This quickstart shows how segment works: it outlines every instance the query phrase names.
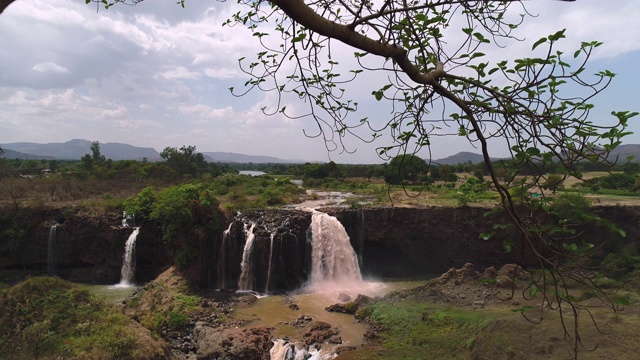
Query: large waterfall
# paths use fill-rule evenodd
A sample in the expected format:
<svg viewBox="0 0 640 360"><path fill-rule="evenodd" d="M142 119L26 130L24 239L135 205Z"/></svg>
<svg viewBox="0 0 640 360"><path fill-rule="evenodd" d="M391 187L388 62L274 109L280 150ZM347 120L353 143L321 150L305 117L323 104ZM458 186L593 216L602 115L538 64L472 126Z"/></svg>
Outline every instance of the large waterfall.
<svg viewBox="0 0 640 360"><path fill-rule="evenodd" d="M250 228L248 229L245 223L245 229L246 241L243 252L241 266L241 273L238 285L239 290L253 290L253 271L252 256L253 244L255 236L254 232L255 224L252 223Z"/></svg>
<svg viewBox="0 0 640 360"><path fill-rule="evenodd" d="M312 216L311 229L311 245L312 249L311 256L311 285L319 285L326 283L345 285L362 282L362 278L356 253L351 245L349 237L341 223L334 217L325 213L314 211Z"/></svg>
<svg viewBox="0 0 640 360"><path fill-rule="evenodd" d="M125 251L123 255L123 262L121 270L121 279L119 285L123 286L127 286L132 285L135 273L135 249L136 241L139 231L139 227L136 227L131 234L127 240L125 244Z"/></svg>
<svg viewBox="0 0 640 360"><path fill-rule="evenodd" d="M57 226L51 226L50 231L48 242L47 265L47 276L56 276L56 253L57 231Z"/></svg>

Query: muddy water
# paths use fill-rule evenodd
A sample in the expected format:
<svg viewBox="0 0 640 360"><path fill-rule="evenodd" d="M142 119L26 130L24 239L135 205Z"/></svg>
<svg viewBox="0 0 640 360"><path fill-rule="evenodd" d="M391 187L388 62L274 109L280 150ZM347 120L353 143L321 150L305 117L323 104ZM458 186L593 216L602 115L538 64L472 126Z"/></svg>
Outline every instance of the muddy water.
<svg viewBox="0 0 640 360"><path fill-rule="evenodd" d="M358 346L364 343L364 337L367 327L365 323L357 323L352 315L325 311L327 306L340 302L337 297L342 293L349 295L354 300L359 293L372 297L382 296L392 291L415 287L425 284L427 279L396 281L392 280L380 281L365 281L357 285L351 285L347 288L325 287L317 285L312 288L307 287L287 295L280 295L260 297L251 307L236 309L233 318L251 320L247 327L268 326L274 327L273 338L285 338L293 342L304 340L304 333L308 330L308 326L298 327L291 324L302 315L309 316L315 321L322 321L330 324L339 331L339 335L342 339L342 346ZM322 352L331 352L333 346L325 346ZM295 310L290 308L291 303L297 305L299 309Z"/></svg>

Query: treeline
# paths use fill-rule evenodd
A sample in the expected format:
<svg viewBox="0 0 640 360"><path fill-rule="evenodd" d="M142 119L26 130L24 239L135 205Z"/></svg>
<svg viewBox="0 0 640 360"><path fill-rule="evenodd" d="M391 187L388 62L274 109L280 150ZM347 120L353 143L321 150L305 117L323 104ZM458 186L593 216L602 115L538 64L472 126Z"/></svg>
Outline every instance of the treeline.
<svg viewBox="0 0 640 360"><path fill-rule="evenodd" d="M79 160L25 160L0 158L0 178L10 176L36 176L48 173L60 174L78 179L92 178L99 179L139 180L148 179L174 181L181 181L205 176L214 178L226 173L236 173L241 170L251 170L260 171L270 174L285 175L304 180L307 185L316 186L349 178L374 179L382 179L389 184L430 184L437 181L448 182L457 182L459 173L467 173L481 180L489 174L486 164L466 162L455 164L440 164L426 161L415 155L400 155L383 164L338 164L334 162L294 164L274 163L259 164L249 163L219 163L207 162L202 154L197 152L195 146L167 147L161 153L162 161L153 162L130 160L113 161L102 156L98 142L93 142L90 151ZM559 162L547 162L520 167L516 161L498 160L493 163L496 176L502 180L511 181L515 175L528 175L557 174L564 170ZM640 163L631 163L609 167L584 161L573 165L578 173L597 171L618 171L633 175L640 172Z"/></svg>
<svg viewBox="0 0 640 360"><path fill-rule="evenodd" d="M237 173L237 171L225 164L207 162L201 153L196 153L196 146L184 146L180 148L167 147L161 153L162 161L153 162L132 160L117 160L107 159L100 152L99 142L93 142L91 148L91 153L85 155L79 160L28 160L0 158L0 178L11 177L33 177L51 174L55 174L65 177L80 179L87 179L92 178L102 180L142 180L147 179L177 181L204 176L216 177L225 173Z"/></svg>

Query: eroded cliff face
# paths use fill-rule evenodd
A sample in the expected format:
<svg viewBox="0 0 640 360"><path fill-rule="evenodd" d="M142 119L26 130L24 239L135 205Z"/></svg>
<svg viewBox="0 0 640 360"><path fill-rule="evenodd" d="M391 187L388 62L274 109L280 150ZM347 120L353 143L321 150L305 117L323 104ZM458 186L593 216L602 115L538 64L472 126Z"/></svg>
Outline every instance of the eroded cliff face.
<svg viewBox="0 0 640 360"><path fill-rule="evenodd" d="M238 289L242 271L241 266L249 229L253 227L253 242L251 248L247 253L250 269L249 280L245 286L245 290L249 289L254 291L275 293L298 288L307 280L310 263L310 250L306 234L311 222L311 213L302 211L275 210L268 210L250 211L242 214L231 220L231 225L228 229L228 236L216 240L214 247L214 261L215 265L211 270L217 282L208 284L210 288Z"/></svg>
<svg viewBox="0 0 640 360"><path fill-rule="evenodd" d="M38 209L23 208L4 212L0 218L0 269L9 270L26 270L35 275L46 275L49 234L52 225L57 225L57 239L55 249L56 275L73 281L104 284L114 284L119 281L125 242L134 229L121 227L121 215L114 213L95 213L82 208L48 209Z"/></svg>
<svg viewBox="0 0 640 360"><path fill-rule="evenodd" d="M238 288L243 253L247 238L244 225L255 224L253 246L250 256L251 266L250 289L261 292L280 292L298 288L308 281L310 268L310 245L307 239L307 231L311 223L311 212L272 209L246 212L233 219L224 218L208 219L181 234L171 244L162 240L163 234L159 226L152 222L142 222L136 245L136 283L143 283L151 280L176 262L193 284L205 288L234 290ZM494 224L506 221L498 215L486 216L487 209L469 207L455 208L434 207L421 209L399 208L375 208L362 210L328 209L346 228L358 257L363 274L384 277L402 277L441 273L470 262L480 269L512 262L535 265L534 258L516 246L509 254L504 251L503 241L517 239L518 233L500 232L489 241L480 240L480 234L491 231ZM124 245L133 229L121 227L121 215L117 213L92 213L80 208L38 210L28 209L3 213L0 219L0 270L28 270L34 274L47 274L47 245L50 227L57 223L57 272L60 277L75 281L114 285L119 281ZM591 224L577 230L586 240L597 244L605 242L598 255L603 258L623 245L640 241L640 207L602 207L595 209L597 214L614 223L626 232L626 238L620 238L604 227ZM214 220L218 224L213 230L209 223ZM229 233L226 241L223 235L227 228Z"/></svg>
<svg viewBox="0 0 640 360"><path fill-rule="evenodd" d="M536 258L528 251L520 246L519 235L516 231L500 230L489 240L482 240L479 235L493 231L494 224L504 224L508 222L504 215L488 214L488 209L469 207L452 208L444 207L416 208L379 208L360 210L328 210L342 222L350 236L353 245L360 255L362 261L361 268L365 275L388 277L400 277L430 274L439 274L453 267L458 268L469 262L475 264L480 269L514 262L525 265L536 266ZM587 242L603 245L599 251L601 257L629 243L640 244L640 207L599 207L594 209L597 215L611 222L626 232L626 237L621 237L604 226L591 223L575 230ZM516 240L513 249L509 252L505 252L504 241Z"/></svg>

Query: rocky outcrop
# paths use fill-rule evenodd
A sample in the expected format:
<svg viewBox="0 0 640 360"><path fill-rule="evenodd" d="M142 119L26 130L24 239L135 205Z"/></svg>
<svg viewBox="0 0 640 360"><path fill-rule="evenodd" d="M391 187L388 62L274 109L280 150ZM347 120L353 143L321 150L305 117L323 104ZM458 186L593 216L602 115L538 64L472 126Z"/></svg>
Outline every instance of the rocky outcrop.
<svg viewBox="0 0 640 360"><path fill-rule="evenodd" d="M193 335L196 346L197 359L202 360L227 359L269 360L269 351L273 345L271 339L271 328L262 327L245 329L233 328L218 329L209 326L203 323L198 323L193 330Z"/></svg>

